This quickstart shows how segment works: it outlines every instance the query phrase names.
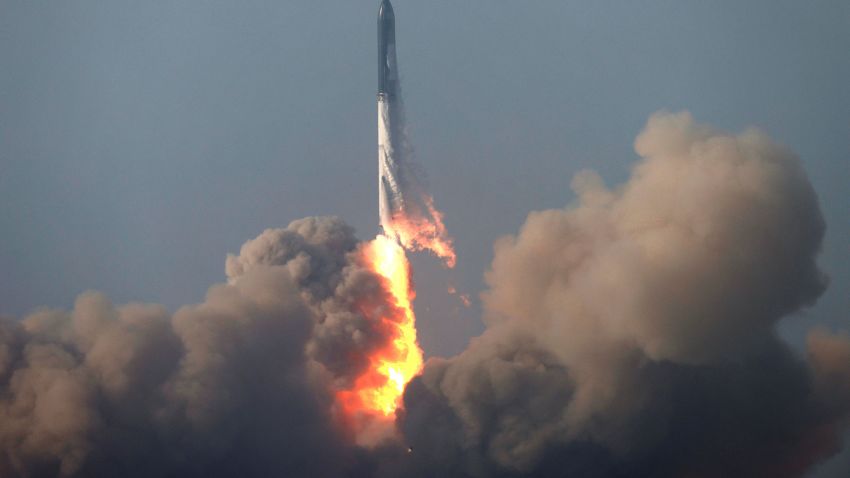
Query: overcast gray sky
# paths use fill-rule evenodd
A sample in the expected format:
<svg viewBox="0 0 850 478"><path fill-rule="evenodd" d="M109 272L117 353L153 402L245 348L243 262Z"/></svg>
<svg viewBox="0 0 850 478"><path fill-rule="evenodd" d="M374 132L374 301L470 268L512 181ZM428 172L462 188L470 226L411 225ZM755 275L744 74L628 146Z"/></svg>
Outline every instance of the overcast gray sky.
<svg viewBox="0 0 850 478"><path fill-rule="evenodd" d="M263 230L309 215L339 215L355 227L363 240L376 233L376 1L89 1L35 2L0 0L0 315L20 316L41 305L68 307L80 291L102 289L116 302L155 301L173 308L200 300L210 284L223 281L224 256ZM592 167L611 185L623 181L637 157L631 145L650 113L660 109L691 111L696 119L733 132L754 125L798 152L819 195L828 226L821 263L832 278L831 288L805 316L790 319L782 332L795 343L813 323L848 329L850 291L850 3L843 1L482 1L396 1L398 52L414 147L458 248L458 268L450 273L428 258L415 259L421 341L428 355L457 353L481 329L477 304L467 311L444 292L449 279L476 298L497 237L516 231L529 211L564 206L574 199L568 185L574 172Z"/></svg>

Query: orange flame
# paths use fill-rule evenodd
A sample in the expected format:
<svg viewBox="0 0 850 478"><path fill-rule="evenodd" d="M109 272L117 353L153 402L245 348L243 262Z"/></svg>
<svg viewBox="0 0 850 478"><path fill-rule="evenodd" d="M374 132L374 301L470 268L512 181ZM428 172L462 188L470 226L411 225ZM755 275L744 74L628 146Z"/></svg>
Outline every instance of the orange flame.
<svg viewBox="0 0 850 478"><path fill-rule="evenodd" d="M400 243L407 249L414 251L430 251L443 260L449 268L455 267L456 257L451 239L443 222L443 214L433 205L433 198L426 196L422 200L427 213L425 217L419 214L402 214L392 217L392 224L382 224L385 231L390 236L397 237Z"/></svg>
<svg viewBox="0 0 850 478"><path fill-rule="evenodd" d="M411 281L411 271L405 250L420 251L428 250L440 257L449 268L454 267L456 259L451 240L443 223L442 214L434 206L431 196L425 196L422 203L424 210L406 211L393 217L390 224L381 224L384 232L362 248L364 262L384 279L395 306L380 312L381 328L388 331L389 341L370 356L368 367L354 382L350 389L337 392L336 399L343 419L349 423L358 443L367 446L373 446L394 432L394 420L397 409L401 406L404 390L408 382L422 370L423 354L418 344L412 303L415 296Z"/></svg>
<svg viewBox="0 0 850 478"><path fill-rule="evenodd" d="M358 421L369 420L392 420L401 400L406 384L422 369L423 355L416 338L415 318L412 306L414 295L410 279L410 269L405 251L395 240L381 234L364 248L364 259L385 281L400 313L388 312L382 316L383 325L392 330L392 337L386 345L370 357L370 366L355 382L352 389L338 392L337 399L348 418Z"/></svg>

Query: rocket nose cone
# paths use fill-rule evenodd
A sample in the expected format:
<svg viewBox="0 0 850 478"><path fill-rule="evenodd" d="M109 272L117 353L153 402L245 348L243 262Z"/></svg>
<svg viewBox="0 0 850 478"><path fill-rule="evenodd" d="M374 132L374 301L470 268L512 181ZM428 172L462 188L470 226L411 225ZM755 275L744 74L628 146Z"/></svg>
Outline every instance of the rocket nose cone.
<svg viewBox="0 0 850 478"><path fill-rule="evenodd" d="M390 19L394 17L393 8L389 0L383 0L379 8L379 18L386 18Z"/></svg>

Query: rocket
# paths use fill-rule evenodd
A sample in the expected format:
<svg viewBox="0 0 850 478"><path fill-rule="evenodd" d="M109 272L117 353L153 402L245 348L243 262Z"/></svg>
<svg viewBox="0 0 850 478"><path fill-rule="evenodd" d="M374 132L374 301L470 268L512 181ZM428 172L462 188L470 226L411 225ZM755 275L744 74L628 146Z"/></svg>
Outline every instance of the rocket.
<svg viewBox="0 0 850 478"><path fill-rule="evenodd" d="M383 0L380 6L378 16L378 147L379 211L380 225L386 234L392 234L393 219L404 213L404 205L402 190L400 164L406 145L404 144L402 109L399 96L399 78L397 64L395 41L395 16L390 0Z"/></svg>
<svg viewBox="0 0 850 478"><path fill-rule="evenodd" d="M390 0L382 0L378 14L378 90L377 95L378 117L378 165L379 217L381 233L408 250L428 250L444 260L448 267L454 267L455 255L451 240L442 221L442 214L434 206L433 199L424 186L421 177L421 169L415 162L412 148L407 133L396 54L395 15Z"/></svg>
<svg viewBox="0 0 850 478"><path fill-rule="evenodd" d="M391 98L395 98L397 92L398 74L396 63L395 38L395 18L393 9L389 0L383 0L380 6L378 16L378 97L379 101Z"/></svg>

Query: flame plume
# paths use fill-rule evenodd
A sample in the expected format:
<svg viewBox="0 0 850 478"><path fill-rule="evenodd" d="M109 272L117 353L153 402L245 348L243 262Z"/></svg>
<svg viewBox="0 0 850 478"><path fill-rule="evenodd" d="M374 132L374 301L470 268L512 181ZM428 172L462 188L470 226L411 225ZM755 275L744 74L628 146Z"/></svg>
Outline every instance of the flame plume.
<svg viewBox="0 0 850 478"><path fill-rule="evenodd" d="M450 268L455 267L456 257L451 239L443 222L443 214L433 205L433 198L424 194L421 199L422 205L426 210L425 214L408 213L395 215L389 224L381 224L387 234L392 237L396 237L402 246L406 249L414 251L429 251L444 261L445 265Z"/></svg>
<svg viewBox="0 0 850 478"><path fill-rule="evenodd" d="M396 240L384 235L379 235L364 248L364 261L386 280L386 285L394 300L398 313L388 311L380 319L392 333L387 345L375 353L370 359L370 366L355 382L352 389L339 392L336 398L347 418L358 422L371 421L391 422L395 417L395 411L399 407L406 384L422 370L423 354L417 342L414 313L412 303L415 294L411 286L409 263L404 249Z"/></svg>

